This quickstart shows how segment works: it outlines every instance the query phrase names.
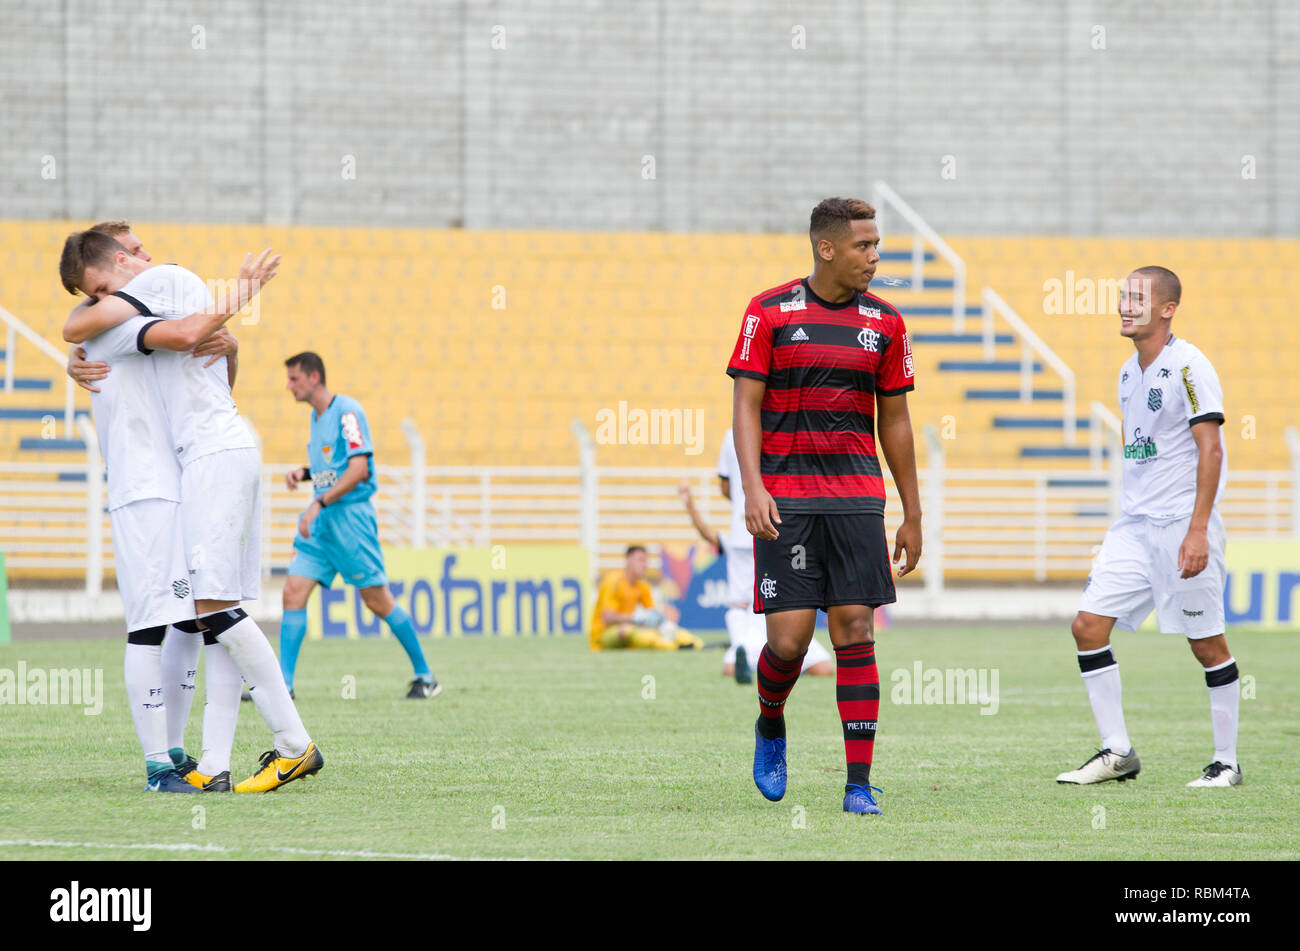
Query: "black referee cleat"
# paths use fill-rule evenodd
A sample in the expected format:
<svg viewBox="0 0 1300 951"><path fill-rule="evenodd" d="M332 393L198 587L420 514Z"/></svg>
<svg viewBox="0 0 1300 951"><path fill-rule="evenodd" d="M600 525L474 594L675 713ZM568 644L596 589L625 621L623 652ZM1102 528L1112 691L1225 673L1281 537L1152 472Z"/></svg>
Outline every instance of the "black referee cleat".
<svg viewBox="0 0 1300 951"><path fill-rule="evenodd" d="M412 680L406 699L422 699L434 697L441 693L442 688L435 678L430 681L425 681L419 678Z"/></svg>

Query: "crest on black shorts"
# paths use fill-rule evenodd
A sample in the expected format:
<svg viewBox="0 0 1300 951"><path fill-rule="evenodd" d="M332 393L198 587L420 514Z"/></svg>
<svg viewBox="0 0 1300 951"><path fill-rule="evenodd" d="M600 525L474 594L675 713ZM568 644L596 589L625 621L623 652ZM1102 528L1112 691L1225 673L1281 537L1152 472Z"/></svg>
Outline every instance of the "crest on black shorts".
<svg viewBox="0 0 1300 951"><path fill-rule="evenodd" d="M1149 390L1147 402L1148 408L1153 411L1159 410L1162 405L1162 391L1159 387L1154 387Z"/></svg>
<svg viewBox="0 0 1300 951"><path fill-rule="evenodd" d="M187 579L179 579L172 582L172 588L175 597L179 599L187 597L190 592L190 586Z"/></svg>

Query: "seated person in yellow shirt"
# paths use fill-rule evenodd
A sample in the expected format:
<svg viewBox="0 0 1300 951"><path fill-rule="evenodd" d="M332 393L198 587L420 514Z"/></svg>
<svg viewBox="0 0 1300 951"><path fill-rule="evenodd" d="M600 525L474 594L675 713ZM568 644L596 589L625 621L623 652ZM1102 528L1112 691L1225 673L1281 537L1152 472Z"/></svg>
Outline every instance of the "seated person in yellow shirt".
<svg viewBox="0 0 1300 951"><path fill-rule="evenodd" d="M594 651L609 648L702 649L702 640L677 626L674 619L666 618L665 611L655 608L649 584L644 580L647 568L647 553L645 547L633 545L627 549L625 570L611 572L601 581L592 618L590 645Z"/></svg>

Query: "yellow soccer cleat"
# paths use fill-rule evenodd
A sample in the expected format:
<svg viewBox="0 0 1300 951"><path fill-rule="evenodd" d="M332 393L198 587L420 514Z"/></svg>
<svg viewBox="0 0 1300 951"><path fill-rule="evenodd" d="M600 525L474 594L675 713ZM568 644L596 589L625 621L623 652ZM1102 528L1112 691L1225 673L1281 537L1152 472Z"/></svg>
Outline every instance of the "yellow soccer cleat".
<svg viewBox="0 0 1300 951"><path fill-rule="evenodd" d="M187 756L184 763L176 767L176 772L186 782L204 792L231 792L230 773L225 771L214 776L207 776L197 771L197 763L192 756Z"/></svg>
<svg viewBox="0 0 1300 951"><path fill-rule="evenodd" d="M287 757L274 750L268 751L260 757L260 769L251 777L235 786L234 791L238 793L265 792L273 791L291 781L312 775L320 770L324 764L324 758L313 741L300 757Z"/></svg>

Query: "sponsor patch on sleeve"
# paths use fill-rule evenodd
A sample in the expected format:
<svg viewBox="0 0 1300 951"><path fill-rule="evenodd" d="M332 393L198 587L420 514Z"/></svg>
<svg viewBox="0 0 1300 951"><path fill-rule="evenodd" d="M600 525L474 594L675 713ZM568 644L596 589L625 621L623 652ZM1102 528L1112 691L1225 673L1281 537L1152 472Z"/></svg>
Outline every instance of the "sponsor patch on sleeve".
<svg viewBox="0 0 1300 951"><path fill-rule="evenodd" d="M365 445L358 419L354 412L344 413L341 419L342 430L349 450L361 448Z"/></svg>
<svg viewBox="0 0 1300 951"><path fill-rule="evenodd" d="M1199 412L1199 402L1196 394L1195 387L1190 374L1190 364L1181 368L1181 376L1188 398L1192 414L1194 415Z"/></svg>

